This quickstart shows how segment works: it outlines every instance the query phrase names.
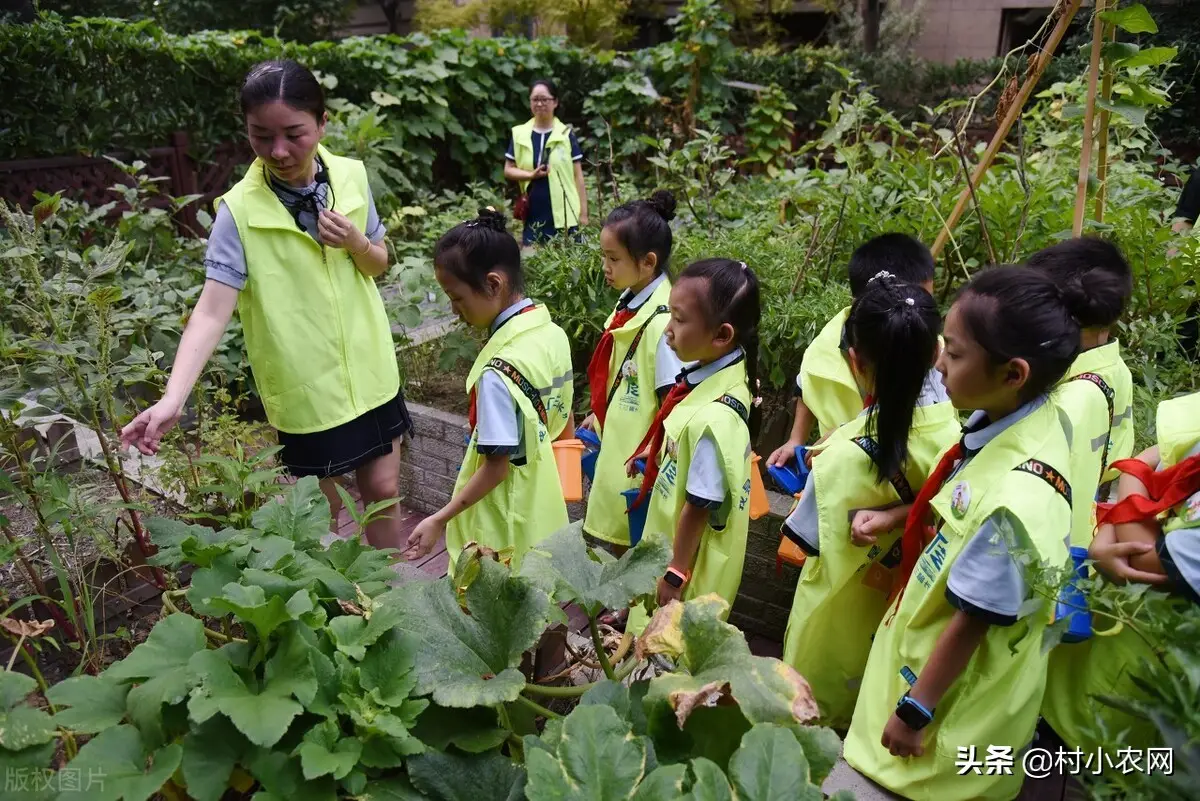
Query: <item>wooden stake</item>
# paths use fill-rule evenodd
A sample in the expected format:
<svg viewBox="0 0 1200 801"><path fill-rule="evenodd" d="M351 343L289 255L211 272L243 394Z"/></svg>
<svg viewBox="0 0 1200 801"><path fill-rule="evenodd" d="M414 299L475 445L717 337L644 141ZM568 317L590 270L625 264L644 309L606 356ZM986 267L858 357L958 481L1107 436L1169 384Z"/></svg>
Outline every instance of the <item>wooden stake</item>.
<svg viewBox="0 0 1200 801"><path fill-rule="evenodd" d="M1069 26L1083 0L1059 0L1065 4L1065 9L1033 66L999 126L970 179L969 185L962 190L954 208L946 221L933 246L932 251L935 257L940 253L967 207L973 192L977 190L1016 120L1020 115L1030 95L1053 57L1053 53L1064 37Z"/></svg>
<svg viewBox="0 0 1200 801"><path fill-rule="evenodd" d="M1097 222L1103 223L1107 192L1108 162L1108 132L1111 113L1107 108L1102 108L1099 117L1097 178L1099 186L1096 198L1094 215ZM1114 68L1110 67L1105 70L1102 81L1101 96L1106 103L1111 100L1114 80ZM1116 27L1111 24L1106 24L1103 38L1107 42L1116 42Z"/></svg>
<svg viewBox="0 0 1200 801"><path fill-rule="evenodd" d="M1083 128L1083 135L1072 230L1074 236L1078 237L1082 234L1086 210L1091 163L1091 157L1095 130L1094 126L1097 89L1099 80L1101 50L1103 42L1103 22L1100 15L1107 5L1106 0L1095 0L1093 19L1093 34Z"/></svg>

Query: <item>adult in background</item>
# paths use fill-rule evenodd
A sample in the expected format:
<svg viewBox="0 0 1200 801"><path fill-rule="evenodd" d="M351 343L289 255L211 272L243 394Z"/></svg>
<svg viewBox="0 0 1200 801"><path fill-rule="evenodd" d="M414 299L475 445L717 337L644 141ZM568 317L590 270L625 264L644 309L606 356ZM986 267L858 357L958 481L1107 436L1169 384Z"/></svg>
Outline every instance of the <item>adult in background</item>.
<svg viewBox="0 0 1200 801"><path fill-rule="evenodd" d="M279 431L280 460L293 476L318 476L336 519L340 504L333 478L352 471L365 504L398 496L399 439L412 427L400 388L391 329L374 279L389 268L384 235L362 162L332 154L320 144L327 120L323 90L311 72L293 60L262 62L250 71L241 90L241 107L255 158L241 181L219 199L205 259L207 281L185 329L162 400L138 415L122 432L122 441L146 454L157 453L163 434L176 424L193 387L237 307L243 325L248 357L269 423ZM367 541L379 548L401 546L395 506L366 528Z"/></svg>
<svg viewBox="0 0 1200 801"><path fill-rule="evenodd" d="M523 244L527 246L548 241L562 231L573 234L588 223L587 195L582 168L583 155L573 131L554 115L558 105L556 88L550 80L540 79L531 84L530 105L533 116L529 121L513 127L505 155L505 179L518 182L522 193L527 193L528 205L524 220Z"/></svg>

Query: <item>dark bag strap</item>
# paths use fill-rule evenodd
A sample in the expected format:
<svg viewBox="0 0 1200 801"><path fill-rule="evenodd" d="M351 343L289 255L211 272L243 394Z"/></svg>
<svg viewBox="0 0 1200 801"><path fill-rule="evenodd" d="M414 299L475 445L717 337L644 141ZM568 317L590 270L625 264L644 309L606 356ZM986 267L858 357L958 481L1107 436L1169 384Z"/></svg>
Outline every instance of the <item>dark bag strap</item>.
<svg viewBox="0 0 1200 801"><path fill-rule="evenodd" d="M737 413L744 423L749 424L749 411L745 405L738 399L728 394L725 394L714 401L730 408Z"/></svg>
<svg viewBox="0 0 1200 801"><path fill-rule="evenodd" d="M897 468L889 478L890 482L903 504L911 504L915 502L916 496L902 471ZM877 467L880 463L881 455L878 443L872 438L864 435L859 437L853 438L853 442L860 447Z"/></svg>
<svg viewBox="0 0 1200 801"><path fill-rule="evenodd" d="M1108 466L1108 456L1111 443L1111 434L1114 422L1115 411L1114 407L1115 397L1115 391L1097 374L1089 372L1072 377L1072 381L1079 380L1086 381L1096 386L1103 394L1107 405L1109 425L1106 435L1102 458L1101 471L1102 477Z"/></svg>
<svg viewBox="0 0 1200 801"><path fill-rule="evenodd" d="M1069 483L1063 474L1048 464L1038 459L1030 459L1015 467L1013 471L1028 473L1041 479L1051 487L1070 506L1072 502L1072 491Z"/></svg>
<svg viewBox="0 0 1200 801"><path fill-rule="evenodd" d="M505 360L495 357L488 362L488 366L497 370L515 384L525 397L530 401L543 425L548 425L547 411L538 390L515 366Z"/></svg>
<svg viewBox="0 0 1200 801"><path fill-rule="evenodd" d="M624 377L624 368L633 358L646 330L655 317L670 310L666 305L659 305L638 330L618 368L617 375L608 394L606 406L611 406L615 394Z"/></svg>

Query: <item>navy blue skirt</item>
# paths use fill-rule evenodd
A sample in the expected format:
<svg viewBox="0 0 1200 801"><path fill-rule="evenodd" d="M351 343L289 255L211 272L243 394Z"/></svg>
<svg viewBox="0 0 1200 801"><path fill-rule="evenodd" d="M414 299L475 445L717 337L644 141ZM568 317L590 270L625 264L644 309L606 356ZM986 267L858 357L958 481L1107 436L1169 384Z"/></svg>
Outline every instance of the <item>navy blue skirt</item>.
<svg viewBox="0 0 1200 801"><path fill-rule="evenodd" d="M279 455L280 460L290 474L296 477L315 476L322 479L347 474L380 457L392 453L394 441L412 430L412 423L402 393L398 392L395 398L359 417L328 430L304 434L291 434L278 431L278 440L283 449Z"/></svg>

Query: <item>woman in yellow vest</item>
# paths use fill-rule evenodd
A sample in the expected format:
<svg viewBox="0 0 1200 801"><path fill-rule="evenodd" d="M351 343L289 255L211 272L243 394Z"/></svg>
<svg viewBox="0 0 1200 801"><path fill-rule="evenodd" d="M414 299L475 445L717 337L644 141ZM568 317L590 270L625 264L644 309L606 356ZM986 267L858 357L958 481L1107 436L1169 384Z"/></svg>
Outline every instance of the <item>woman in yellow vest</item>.
<svg viewBox="0 0 1200 801"><path fill-rule="evenodd" d="M630 454L627 471L633 477L638 459L647 460L638 503L649 503L643 537L660 537L673 543L673 556L658 586L658 604L717 592L732 606L737 594L744 562L749 519L751 443L758 424L758 410L749 387L757 385L758 333L760 314L758 279L745 263L717 257L693 263L685 269L670 292L670 320L666 328L668 342L682 361L695 363L684 370L665 398L642 443ZM648 622L640 606L630 613L628 629L638 635Z"/></svg>
<svg viewBox="0 0 1200 801"><path fill-rule="evenodd" d="M846 327L848 360L862 394L870 400L866 409L813 448L812 468L799 503L785 521L782 532L808 555L794 596L782 657L808 680L826 723L842 730L848 727L872 641L885 609L899 560L899 534L907 512L941 453L958 439L960 423L939 379L931 375L938 353L941 318L934 299L924 290L880 272L853 303Z"/></svg>
<svg viewBox="0 0 1200 801"><path fill-rule="evenodd" d="M279 431L280 459L293 476L318 476L336 519L340 504L332 478L352 471L365 504L398 497L399 439L412 427L401 393L391 329L374 279L389 268L383 233L362 162L333 155L320 144L327 119L322 88L311 73L295 61L267 61L251 69L241 91L241 105L255 159L242 179L219 200L205 259L207 281L183 334L163 399L136 417L122 432L123 441L148 454L157 452L162 435L177 422L191 390L237 307L243 327L248 358L269 423ZM377 547L401 547L398 519L390 509L366 528L367 540Z"/></svg>
<svg viewBox="0 0 1200 801"><path fill-rule="evenodd" d="M505 157L504 175L507 180L517 182L529 200L524 220L523 244L527 246L548 241L562 231L573 235L579 227L588 225L587 195L582 168L583 153L573 131L554 115L558 105L556 88L550 80L540 79L531 84L530 106L533 117L525 123L513 127Z"/></svg>
<svg viewBox="0 0 1200 801"><path fill-rule="evenodd" d="M1101 516L1112 519L1098 528L1088 553L1101 573L1113 581L1148 584L1200 604L1200 392L1159 403L1156 416L1157 444L1134 459L1115 463L1124 474L1119 479L1116 505ZM1052 653L1051 669L1042 712L1048 724L1069 747L1093 751L1118 732L1123 746L1141 750L1160 745L1163 737L1153 722L1103 703L1097 697L1110 696L1136 703L1145 696L1132 676L1159 657L1134 629L1128 627L1112 636L1095 636L1081 643L1058 645ZM1102 616L1093 617L1096 629L1107 628ZM1060 654L1070 655L1070 660L1054 661Z"/></svg>
<svg viewBox="0 0 1200 801"><path fill-rule="evenodd" d="M877 630L844 749L847 763L884 787L910 799L1012 799L1022 785L1021 754L1033 737L1046 681L1047 656L1042 653L1042 635L1053 614L1053 602L1034 603L1023 565L1033 563L1049 568L1066 564L1071 518L1071 490L1064 476L1070 450L1058 409L1046 397L1079 353L1079 329L1059 288L1043 273L1023 267L996 267L977 274L963 289L946 318L944 348L937 364L955 408L976 410L964 426L962 439L943 454L917 498L904 526L897 596ZM1012 769L983 770L984 757L995 760L997 752L1013 756Z"/></svg>
<svg viewBox="0 0 1200 801"><path fill-rule="evenodd" d="M844 333L850 307L846 307L827 323L805 350L795 386L795 414L790 439L767 459L767 466L784 466L793 459L797 447L808 443L814 421L818 424L820 436L825 437L839 426L854 419L863 409L863 398L846 358ZM852 255L848 267L848 276L852 297L859 297L872 277L886 271L900 281L918 286L932 293L935 266L932 254L923 243L906 234L887 233L876 237L859 246Z"/></svg>
<svg viewBox="0 0 1200 801"><path fill-rule="evenodd" d="M622 292L588 367L591 411L579 427L595 431L602 440L590 492L584 529L590 535L611 544L618 555L631 545L625 498L620 494L639 485L637 480L626 476L625 462L648 431L661 402L684 366L668 343L665 332L670 317L668 303L672 286L667 272L673 237L669 223L674 216L675 200L670 192L659 190L649 199L620 205L609 214L600 235L606 283Z"/></svg>
<svg viewBox="0 0 1200 801"><path fill-rule="evenodd" d="M573 396L570 345L565 333L553 323L546 308L525 297L519 245L507 231L505 216L491 209L483 209L477 219L457 225L440 239L434 251L435 275L459 317L470 326L489 331L489 337L467 376L471 437L451 500L440 510L420 523L410 536L408 555L411 560L429 553L444 533L452 562L466 544L476 542L496 550L510 549L513 566L517 568L525 551L567 524L568 518L552 446L553 440L574 435L571 414Z"/></svg>

